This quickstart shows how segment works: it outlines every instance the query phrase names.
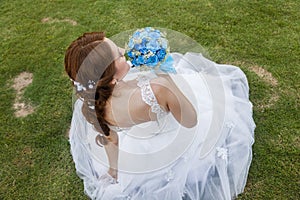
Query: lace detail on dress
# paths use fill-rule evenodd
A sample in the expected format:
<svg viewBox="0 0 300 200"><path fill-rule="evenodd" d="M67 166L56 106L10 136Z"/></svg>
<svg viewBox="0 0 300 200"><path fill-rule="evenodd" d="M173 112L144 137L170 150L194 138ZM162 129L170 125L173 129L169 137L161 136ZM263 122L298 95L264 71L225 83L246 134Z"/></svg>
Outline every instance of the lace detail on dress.
<svg viewBox="0 0 300 200"><path fill-rule="evenodd" d="M131 127L122 127L110 125L108 125L110 129L111 129L116 132L127 131L131 129Z"/></svg>
<svg viewBox="0 0 300 200"><path fill-rule="evenodd" d="M151 107L151 110L152 112L157 114L157 120L167 114L166 113L163 109L162 109L158 103L156 98L151 88L149 78L145 76L138 76L137 79L138 83L137 84L141 89L141 93L143 101Z"/></svg>

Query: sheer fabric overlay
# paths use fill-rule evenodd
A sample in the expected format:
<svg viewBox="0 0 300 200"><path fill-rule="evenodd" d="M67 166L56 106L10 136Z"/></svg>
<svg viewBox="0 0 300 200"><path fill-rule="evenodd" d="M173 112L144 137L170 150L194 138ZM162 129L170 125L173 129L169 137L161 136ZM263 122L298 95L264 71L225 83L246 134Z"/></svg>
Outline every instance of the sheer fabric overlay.
<svg viewBox="0 0 300 200"><path fill-rule="evenodd" d="M129 199L159 200L164 199L176 200L183 199L189 200L208 199L233 199L244 190L252 157L252 147L254 140L254 134L255 124L252 118L252 105L249 99L249 89L246 77L240 69L234 66L217 64L205 58L201 54L187 53L183 55L176 53L172 55L175 61L176 74L170 76L176 85L193 105L198 114L198 124L191 129L182 127L174 118L171 113L163 112L157 103L149 85L149 79L134 72L126 76L127 80L140 77L139 86L144 95L144 100L152 106L152 111L160 115L157 121L143 123L128 129L117 129L119 137L119 164L118 183L107 174L108 167L106 154L104 148L95 145L95 137L97 133L85 119L81 112L82 102L78 99L75 103L70 132L71 151L78 176L83 180L85 193L92 199L110 200ZM220 85L218 85L216 77L218 78Z"/></svg>

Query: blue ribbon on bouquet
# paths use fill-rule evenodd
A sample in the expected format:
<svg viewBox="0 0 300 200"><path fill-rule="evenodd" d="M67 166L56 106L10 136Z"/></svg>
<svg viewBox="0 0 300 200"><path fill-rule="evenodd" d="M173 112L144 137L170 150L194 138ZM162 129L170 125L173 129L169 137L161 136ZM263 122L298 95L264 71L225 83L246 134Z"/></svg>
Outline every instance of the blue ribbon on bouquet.
<svg viewBox="0 0 300 200"><path fill-rule="evenodd" d="M176 73L176 71L174 67L174 60L171 55L168 55L168 56L164 62L160 64L159 69L164 72L169 73Z"/></svg>

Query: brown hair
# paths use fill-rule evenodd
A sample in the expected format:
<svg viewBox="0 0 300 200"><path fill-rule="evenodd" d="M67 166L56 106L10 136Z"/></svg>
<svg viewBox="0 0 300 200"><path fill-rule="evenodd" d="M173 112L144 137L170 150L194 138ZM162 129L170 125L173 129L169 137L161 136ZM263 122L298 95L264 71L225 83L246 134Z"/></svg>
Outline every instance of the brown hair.
<svg viewBox="0 0 300 200"><path fill-rule="evenodd" d="M110 129L107 124L110 124L105 119L105 106L107 101L111 95L114 88L114 86L111 82L116 71L115 64L113 60L107 64L108 66L101 64L105 58L112 54L112 50L110 46L103 43L105 36L104 32L92 32L90 33L86 33L71 43L66 52L65 57L65 70L72 80L80 83L85 89L80 91L76 90L77 95L83 100L82 112L88 122L94 125L95 129L99 132L107 136L109 135ZM104 50L109 53L101 56L98 50L94 56L90 56L92 51L94 51L99 44L104 44ZM97 138L99 143L106 144L105 138ZM95 87L89 88L90 80L95 81ZM90 107L94 105L94 109Z"/></svg>

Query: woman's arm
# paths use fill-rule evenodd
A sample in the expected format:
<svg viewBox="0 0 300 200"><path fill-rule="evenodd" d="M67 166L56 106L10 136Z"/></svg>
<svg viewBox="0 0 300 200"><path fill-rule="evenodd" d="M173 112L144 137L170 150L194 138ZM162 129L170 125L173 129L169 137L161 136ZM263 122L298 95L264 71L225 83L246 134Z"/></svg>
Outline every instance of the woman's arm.
<svg viewBox="0 0 300 200"><path fill-rule="evenodd" d="M104 145L106 153L108 157L109 165L110 166L108 172L111 176L117 180L118 176L118 157L119 153L118 142L118 135L115 131L111 130L110 133L110 135L105 138L109 141L108 142L106 145Z"/></svg>
<svg viewBox="0 0 300 200"><path fill-rule="evenodd" d="M166 78L159 78L155 81L152 83L155 83L151 85L159 104L166 108L166 110L170 111L178 122L182 125L187 128L191 128L195 126L197 123L197 114L195 109L188 99L186 97L178 88L174 83L169 77L164 77Z"/></svg>

